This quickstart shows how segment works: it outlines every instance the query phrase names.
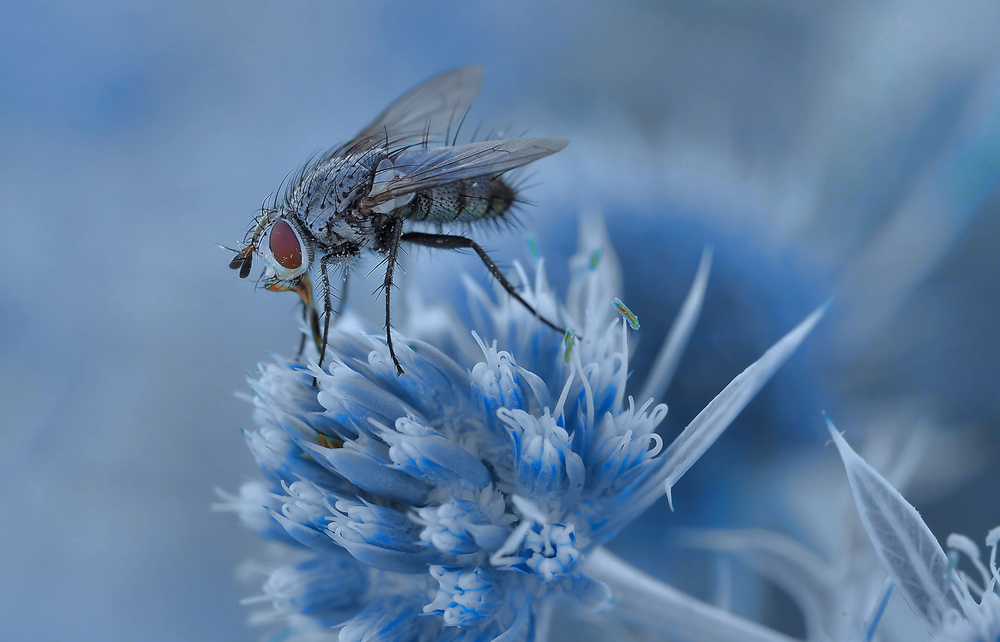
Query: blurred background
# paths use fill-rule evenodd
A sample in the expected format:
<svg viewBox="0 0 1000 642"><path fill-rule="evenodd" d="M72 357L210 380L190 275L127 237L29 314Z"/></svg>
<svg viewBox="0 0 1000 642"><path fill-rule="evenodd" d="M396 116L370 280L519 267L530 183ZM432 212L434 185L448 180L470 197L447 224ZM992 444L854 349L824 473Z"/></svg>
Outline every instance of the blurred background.
<svg viewBox="0 0 1000 642"><path fill-rule="evenodd" d="M257 291L226 267L231 255L216 244L238 245L262 201L311 155L352 136L395 97L438 71L475 62L486 67L485 86L467 121L499 134L567 137L571 146L527 170L522 229L479 237L501 264L527 260L524 233L532 232L557 287L565 285L580 213L602 212L625 273L624 300L641 319L633 375L636 391L692 280L703 246L712 245L716 257L701 320L666 401L672 410L662 431L669 440L730 380L811 310L834 296L831 312L805 346L674 490L675 513L662 503L620 536L617 546L671 582L701 595L712 591L708 570L671 543L672 525L772 527L811 541L782 497L781 485L813 461L836 465L819 412L826 409L855 446L887 433L903 444L917 427L931 430L942 445L923 464L910 497L938 537L961 531L977 541L1000 520L996 500L1000 475L983 464L1000 456L1000 338L995 319L1000 307L1000 50L996 38L1000 6L988 0L804 3L785 0L632 2L365 2L64 2L8 2L0 29L0 405L0 626L13 639L252 639L233 569L262 546L229 515L210 512L216 486L231 490L256 470L239 431L251 422L245 377L270 351L288 354L298 345L296 297ZM403 289L419 288L424 301L455 301L457 278L440 287L430 276L463 270L486 279L475 257L422 253L409 256ZM792 633L802 632L778 595L775 602L738 607ZM356 280L350 304L364 311L377 282Z"/></svg>

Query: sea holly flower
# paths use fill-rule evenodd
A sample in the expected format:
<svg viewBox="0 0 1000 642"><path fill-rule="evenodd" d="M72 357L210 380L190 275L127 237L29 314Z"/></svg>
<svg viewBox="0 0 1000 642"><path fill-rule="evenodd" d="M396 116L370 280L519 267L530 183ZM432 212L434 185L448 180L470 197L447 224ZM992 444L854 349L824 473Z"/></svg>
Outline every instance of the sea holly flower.
<svg viewBox="0 0 1000 642"><path fill-rule="evenodd" d="M697 317L708 277L709 257L705 256L687 301L637 400L628 395L629 336L639 319L619 300L621 272L601 225L584 225L579 254L569 262L573 275L565 305L549 289L540 260L532 280L518 267L522 282L531 284L522 295L542 314L572 328L566 337L555 336L527 309L505 296L494 299L479 286L467 284L473 327L455 333L456 320L440 310L410 309L406 331L394 340L406 375L398 377L382 336L348 315L332 328L324 368L276 358L251 379L258 430L247 432L247 441L267 482L246 482L238 495L225 495L221 508L232 510L262 536L288 545L290 560L270 565L261 595L248 602L268 606L254 615L255 622L276 624L283 639L404 640L546 639L555 604L569 601L591 610L608 610L666 633L677 628L713 632L714 639L781 639L748 622L681 595L614 557L601 546L666 492L710 446L819 321L823 309L813 313L735 379L665 449L656 429L668 410L653 400L665 390ZM658 605L665 616L653 621L649 606Z"/></svg>
<svg viewBox="0 0 1000 642"><path fill-rule="evenodd" d="M993 642L1000 639L1000 596L996 593L1000 575L997 565L997 546L1000 539L1000 527L990 530L985 543L992 548L988 567L981 562L979 548L967 537L952 534L946 542L953 555L946 554L917 512L890 483L856 454L828 420L828 427L844 464L861 521L892 584L892 590L900 595L910 608L915 618L935 641L960 642ZM981 584L957 569L960 554L967 556L981 577Z"/></svg>

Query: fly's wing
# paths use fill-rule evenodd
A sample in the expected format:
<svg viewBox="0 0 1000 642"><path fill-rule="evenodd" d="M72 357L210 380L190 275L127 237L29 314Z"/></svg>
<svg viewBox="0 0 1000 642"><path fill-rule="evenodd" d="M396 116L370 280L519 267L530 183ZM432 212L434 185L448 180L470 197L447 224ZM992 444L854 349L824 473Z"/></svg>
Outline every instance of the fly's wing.
<svg viewBox="0 0 1000 642"><path fill-rule="evenodd" d="M376 187L365 201L370 205L376 205L394 198L448 184L456 181L488 176L494 176L527 164L563 149L569 142L564 138L519 138L505 141L489 141L458 146L433 148L416 148L404 151L392 160L393 177L383 181L376 180Z"/></svg>
<svg viewBox="0 0 1000 642"><path fill-rule="evenodd" d="M441 135L451 126L457 124L465 114L480 91L484 72L479 66L468 66L439 74L400 97L342 148L354 153L366 151L376 145L388 142L393 146L410 144Z"/></svg>

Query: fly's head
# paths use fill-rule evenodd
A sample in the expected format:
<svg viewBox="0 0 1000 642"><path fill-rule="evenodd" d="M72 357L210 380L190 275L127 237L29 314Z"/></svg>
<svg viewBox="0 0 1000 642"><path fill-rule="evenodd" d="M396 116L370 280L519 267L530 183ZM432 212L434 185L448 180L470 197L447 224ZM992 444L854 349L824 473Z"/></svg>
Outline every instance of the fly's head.
<svg viewBox="0 0 1000 642"><path fill-rule="evenodd" d="M264 265L263 283L265 288L271 291L293 291L300 295L308 309L312 309L313 303L312 288L308 273L313 260L313 249L297 218L272 210L263 212L258 218L243 247L230 262L230 268L238 269L240 278L246 278L250 273L254 255L258 256Z"/></svg>

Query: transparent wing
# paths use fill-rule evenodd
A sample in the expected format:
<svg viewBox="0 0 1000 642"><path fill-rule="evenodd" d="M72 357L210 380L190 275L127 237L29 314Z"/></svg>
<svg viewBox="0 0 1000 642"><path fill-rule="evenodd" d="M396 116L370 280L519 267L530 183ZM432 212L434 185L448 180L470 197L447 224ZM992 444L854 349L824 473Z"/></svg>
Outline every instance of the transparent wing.
<svg viewBox="0 0 1000 642"><path fill-rule="evenodd" d="M406 145L440 135L452 126L457 126L479 93L482 84L483 70L477 66L468 66L439 74L413 89L396 100L356 136L343 147L353 152L365 151L376 145L385 143L388 138L390 145Z"/></svg>
<svg viewBox="0 0 1000 642"><path fill-rule="evenodd" d="M563 149L569 142L564 138L519 138L505 141L489 141L459 146L432 148L416 148L404 151L393 159L393 178L383 181L376 180L378 187L366 200L371 204L378 204L394 198L448 184L455 181L497 175L527 164Z"/></svg>

